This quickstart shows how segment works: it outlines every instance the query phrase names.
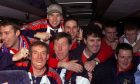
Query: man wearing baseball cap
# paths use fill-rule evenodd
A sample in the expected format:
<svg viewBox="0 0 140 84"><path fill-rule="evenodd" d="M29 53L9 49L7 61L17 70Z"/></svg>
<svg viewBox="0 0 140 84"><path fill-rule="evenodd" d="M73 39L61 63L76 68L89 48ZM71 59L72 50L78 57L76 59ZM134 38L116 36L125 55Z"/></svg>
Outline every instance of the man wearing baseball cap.
<svg viewBox="0 0 140 84"><path fill-rule="evenodd" d="M62 11L62 7L60 5L56 4L52 4L48 6L47 11L47 18L39 20L33 22L28 24L27 26L26 24L26 28L23 29L26 29L21 32L26 36L30 36L28 37L34 38L34 37L44 41L45 41L49 42L47 41L51 39L59 32L62 32L62 26L63 26L61 21L62 21L63 16ZM29 30L31 31L26 31Z"/></svg>

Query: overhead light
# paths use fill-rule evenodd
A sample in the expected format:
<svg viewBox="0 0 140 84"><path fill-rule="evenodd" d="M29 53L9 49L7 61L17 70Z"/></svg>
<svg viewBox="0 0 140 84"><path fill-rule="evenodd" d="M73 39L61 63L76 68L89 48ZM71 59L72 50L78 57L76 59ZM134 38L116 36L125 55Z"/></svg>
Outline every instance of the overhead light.
<svg viewBox="0 0 140 84"><path fill-rule="evenodd" d="M66 3L58 3L61 4L91 4L93 2L68 2Z"/></svg>
<svg viewBox="0 0 140 84"><path fill-rule="evenodd" d="M93 13L72 13L72 15L74 15L85 14L91 15Z"/></svg>

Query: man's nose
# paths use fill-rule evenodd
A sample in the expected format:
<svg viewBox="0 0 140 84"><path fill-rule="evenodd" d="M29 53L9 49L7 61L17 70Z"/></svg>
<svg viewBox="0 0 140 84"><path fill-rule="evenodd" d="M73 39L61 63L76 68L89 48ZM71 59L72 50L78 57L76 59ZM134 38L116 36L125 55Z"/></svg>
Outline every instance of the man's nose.
<svg viewBox="0 0 140 84"><path fill-rule="evenodd" d="M56 21L57 20L57 16L53 16L53 20Z"/></svg>
<svg viewBox="0 0 140 84"><path fill-rule="evenodd" d="M60 44L58 47L59 52L60 51L62 50L62 46Z"/></svg>
<svg viewBox="0 0 140 84"><path fill-rule="evenodd" d="M42 54L40 53L38 53L38 58L39 60L42 56Z"/></svg>

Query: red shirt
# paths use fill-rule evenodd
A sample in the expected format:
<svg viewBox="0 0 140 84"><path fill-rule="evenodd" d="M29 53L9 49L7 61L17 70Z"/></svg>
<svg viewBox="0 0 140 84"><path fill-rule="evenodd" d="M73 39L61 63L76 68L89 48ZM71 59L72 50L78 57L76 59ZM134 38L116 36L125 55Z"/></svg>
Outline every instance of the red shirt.
<svg viewBox="0 0 140 84"><path fill-rule="evenodd" d="M110 46L103 40L102 39L101 48L98 55L97 54L97 58L101 61L99 62L104 62L109 58L111 57L114 52L112 48L110 47L112 46Z"/></svg>

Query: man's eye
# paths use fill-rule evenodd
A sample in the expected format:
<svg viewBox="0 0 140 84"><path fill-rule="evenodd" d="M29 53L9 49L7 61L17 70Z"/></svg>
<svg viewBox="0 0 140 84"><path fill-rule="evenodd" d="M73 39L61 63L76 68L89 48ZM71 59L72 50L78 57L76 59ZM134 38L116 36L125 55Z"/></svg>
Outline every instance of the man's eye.
<svg viewBox="0 0 140 84"><path fill-rule="evenodd" d="M124 56L121 56L121 58L124 58Z"/></svg>
<svg viewBox="0 0 140 84"><path fill-rule="evenodd" d="M33 52L33 54L37 54L37 52Z"/></svg>
<svg viewBox="0 0 140 84"><path fill-rule="evenodd" d="M42 53L42 55L46 55L46 53Z"/></svg>
<svg viewBox="0 0 140 84"><path fill-rule="evenodd" d="M8 32L4 33L7 35L10 33Z"/></svg>

